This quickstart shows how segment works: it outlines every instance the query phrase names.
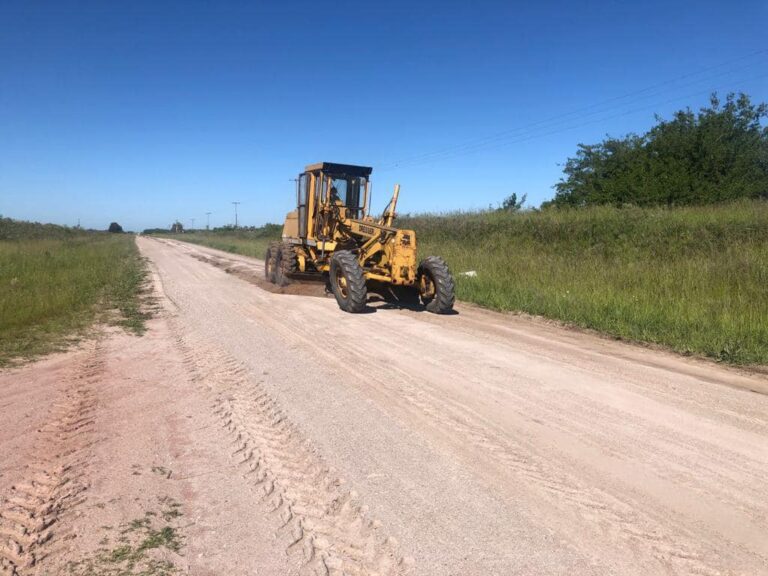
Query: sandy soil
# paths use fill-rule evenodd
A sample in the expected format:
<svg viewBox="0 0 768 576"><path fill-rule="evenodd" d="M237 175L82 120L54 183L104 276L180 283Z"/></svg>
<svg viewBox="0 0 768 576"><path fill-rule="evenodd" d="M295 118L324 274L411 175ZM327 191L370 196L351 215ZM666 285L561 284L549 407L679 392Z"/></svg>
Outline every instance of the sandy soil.
<svg viewBox="0 0 768 576"><path fill-rule="evenodd" d="M768 574L768 382L767 378L559 328L540 321L458 306L456 316L437 316L372 301L369 314L344 315L319 283L264 290L262 262L197 246L140 237L138 245L151 262L161 310L141 339L110 330L74 351L0 374L0 574L108 574L123 561L125 548L148 554L137 565L201 575L370 574L455 575L562 574ZM162 526L178 545L142 546Z"/></svg>

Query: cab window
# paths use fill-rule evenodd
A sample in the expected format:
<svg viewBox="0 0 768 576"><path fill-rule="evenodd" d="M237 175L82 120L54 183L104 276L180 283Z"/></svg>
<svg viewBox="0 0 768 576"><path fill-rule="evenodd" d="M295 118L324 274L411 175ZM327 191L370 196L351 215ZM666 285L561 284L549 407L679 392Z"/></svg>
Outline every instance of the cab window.
<svg viewBox="0 0 768 576"><path fill-rule="evenodd" d="M330 177L331 183L332 201L337 202L357 212L362 208L361 203L364 199L364 193L366 182L366 178L362 177L355 177L343 175L335 175Z"/></svg>

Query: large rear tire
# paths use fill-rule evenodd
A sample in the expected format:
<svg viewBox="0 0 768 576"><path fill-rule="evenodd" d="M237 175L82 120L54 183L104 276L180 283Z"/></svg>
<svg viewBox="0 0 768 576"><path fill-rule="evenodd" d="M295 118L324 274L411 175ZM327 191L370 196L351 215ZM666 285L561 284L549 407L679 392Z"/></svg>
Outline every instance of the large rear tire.
<svg viewBox="0 0 768 576"><path fill-rule="evenodd" d="M418 269L418 284L420 297L427 311L439 314L450 313L453 309L455 298L455 282L446 263L442 258L435 256L429 256L422 261Z"/></svg>
<svg viewBox="0 0 768 576"><path fill-rule="evenodd" d="M295 248L292 244L282 243L278 248L275 271L276 283L281 286L285 286L291 282L290 276L298 271L298 259Z"/></svg>
<svg viewBox="0 0 768 576"><path fill-rule="evenodd" d="M364 275L355 255L351 251L342 250L334 253L331 259L330 272L330 282L332 290L339 306L342 310L352 313L358 313L364 310L367 298L367 289Z"/></svg>
<svg viewBox="0 0 768 576"><path fill-rule="evenodd" d="M266 280L272 283L276 283L276 273L277 257L280 245L276 242L271 242L266 251L264 263L265 276Z"/></svg>

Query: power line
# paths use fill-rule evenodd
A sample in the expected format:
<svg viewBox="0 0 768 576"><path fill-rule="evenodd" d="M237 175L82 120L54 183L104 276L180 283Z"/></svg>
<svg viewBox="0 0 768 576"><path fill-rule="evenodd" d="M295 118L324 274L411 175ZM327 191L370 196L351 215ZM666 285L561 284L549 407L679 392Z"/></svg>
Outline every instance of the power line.
<svg viewBox="0 0 768 576"><path fill-rule="evenodd" d="M617 105L613 103L630 98L629 103L641 101L648 98L661 95L670 91L659 89L669 85L722 68L732 63L768 53L768 49L764 49L694 72L690 73L637 90L545 119L483 137L470 139L462 143L434 151L404 158L397 161L384 164L378 171L387 171L397 167L422 164L422 160L442 159L446 154L453 158L453 153L462 152L466 149L472 150L490 143L494 143L515 136L519 136L535 127L551 128L566 121L602 114L626 105L628 101ZM685 84L674 86L675 90L706 82L750 68L763 62L753 62L744 66L704 77ZM603 107L586 115L581 113Z"/></svg>
<svg viewBox="0 0 768 576"><path fill-rule="evenodd" d="M710 93L713 88L708 88L704 90L654 103L593 120L550 130L545 132L533 132L516 139L498 142L485 142L460 149L454 150L413 161L404 162L398 167L414 167L462 156L485 150L498 149L537 138L552 135L617 118L666 104ZM768 76L768 73L751 78L745 79L739 82L761 79ZM386 171L394 169L390 166L379 171ZM716 86L715 90L722 88Z"/></svg>
<svg viewBox="0 0 768 576"><path fill-rule="evenodd" d="M454 151L469 146L474 146L486 141L502 139L518 132L573 116L585 111L600 107L613 102L655 90L657 94L644 95L639 98L635 97L633 101L639 100L664 93L666 91L658 91L658 88L725 66L730 63L768 52L768 50L762 50L692 73L688 74L619 96L545 119L487 136L471 139L461 144L455 145L439 150L402 159L396 162L385 164L382 169L387 169L415 160ZM679 89L705 81L710 81L715 78L740 71L756 64L752 63L746 66L694 81L675 88ZM611 110L617 106L610 106L604 110L593 112L589 115L599 114Z"/></svg>
<svg viewBox="0 0 768 576"><path fill-rule="evenodd" d="M492 136L477 139L445 149L441 152L434 152L421 155L401 162L400 166L415 160L432 157L438 157L444 154L468 148L472 149L478 146L504 140L510 137L523 135L527 132L531 132L531 128L538 126L546 130L570 121L603 114L611 111L621 109L624 105L644 101L650 96L658 96L670 91L660 91L656 93L634 98L619 106L613 105L584 114L577 115L569 113L538 121L518 128L505 131ZM752 63L746 66L723 72L719 74L677 86L675 90L694 86L703 82L709 82L721 77L745 70L756 64ZM589 108L595 108L603 104L596 104ZM565 119L569 116L575 116L571 119Z"/></svg>

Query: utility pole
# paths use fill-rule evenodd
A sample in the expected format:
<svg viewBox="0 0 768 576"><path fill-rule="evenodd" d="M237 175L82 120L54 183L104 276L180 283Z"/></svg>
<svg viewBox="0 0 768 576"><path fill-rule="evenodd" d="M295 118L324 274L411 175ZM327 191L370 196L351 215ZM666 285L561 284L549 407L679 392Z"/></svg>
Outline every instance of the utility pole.
<svg viewBox="0 0 768 576"><path fill-rule="evenodd" d="M238 226L238 219L237 206L242 202L237 201L233 201L232 203L235 207L235 228L239 227Z"/></svg>
<svg viewBox="0 0 768 576"><path fill-rule="evenodd" d="M206 212L206 230L208 230L210 229L209 224L210 226L210 216L212 212Z"/></svg>
<svg viewBox="0 0 768 576"><path fill-rule="evenodd" d="M194 229L195 218L191 218L191 231L195 230Z"/></svg>

